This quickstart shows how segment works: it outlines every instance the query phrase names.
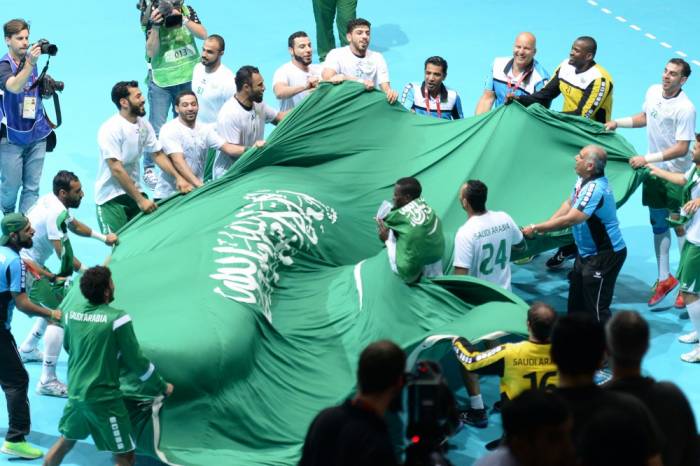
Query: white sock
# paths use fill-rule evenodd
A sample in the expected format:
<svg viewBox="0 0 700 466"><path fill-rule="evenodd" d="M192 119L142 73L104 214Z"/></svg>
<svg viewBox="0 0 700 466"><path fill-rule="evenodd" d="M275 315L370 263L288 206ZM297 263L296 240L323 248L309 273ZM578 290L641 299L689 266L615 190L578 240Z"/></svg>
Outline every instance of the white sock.
<svg viewBox="0 0 700 466"><path fill-rule="evenodd" d="M474 396L470 396L470 407L473 409L484 409L484 405L483 400L481 394Z"/></svg>
<svg viewBox="0 0 700 466"><path fill-rule="evenodd" d="M654 234L654 243L655 251L658 267L658 278L659 282L665 280L669 277L670 271L669 254L671 242L670 230L662 234Z"/></svg>
<svg viewBox="0 0 700 466"><path fill-rule="evenodd" d="M690 304L686 303L686 308L688 312L691 321L696 332L700 333L700 300L697 300Z"/></svg>
<svg viewBox="0 0 700 466"><path fill-rule="evenodd" d="M685 243L686 237L685 233L684 235L679 235L677 236L679 251L681 254Z"/></svg>
<svg viewBox="0 0 700 466"><path fill-rule="evenodd" d="M20 346L20 351L27 353L33 351L44 334L48 321L44 318L37 318L30 332Z"/></svg>
<svg viewBox="0 0 700 466"><path fill-rule="evenodd" d="M64 329L56 325L49 325L46 331L45 338L45 347L41 378L41 383L45 383L56 378L56 363L60 354L64 336Z"/></svg>

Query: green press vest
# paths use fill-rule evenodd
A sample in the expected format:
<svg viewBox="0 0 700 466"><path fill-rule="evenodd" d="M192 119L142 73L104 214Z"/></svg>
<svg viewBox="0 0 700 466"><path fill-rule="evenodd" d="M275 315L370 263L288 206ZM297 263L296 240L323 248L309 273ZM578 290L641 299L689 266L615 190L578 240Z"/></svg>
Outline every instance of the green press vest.
<svg viewBox="0 0 700 466"><path fill-rule="evenodd" d="M199 54L193 35L186 26L169 28L161 27L159 31L160 48L157 54L151 59L152 77L154 83L160 87L167 87L190 82L192 78L193 69L199 60ZM183 7L183 14L189 14L187 7Z"/></svg>

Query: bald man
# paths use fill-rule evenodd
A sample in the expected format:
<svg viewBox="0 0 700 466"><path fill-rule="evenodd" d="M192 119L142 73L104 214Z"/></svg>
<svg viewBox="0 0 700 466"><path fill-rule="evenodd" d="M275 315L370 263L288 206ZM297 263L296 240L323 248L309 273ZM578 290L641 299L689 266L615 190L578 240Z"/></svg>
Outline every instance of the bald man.
<svg viewBox="0 0 700 466"><path fill-rule="evenodd" d="M527 237L533 237L537 234L560 230L571 227L578 252L571 275L568 302L568 312L587 312L604 325L610 317L610 310L616 279L624 263L627 253L626 246L621 234L617 217L615 200L604 171L608 155L602 147L594 145L587 145L575 156L575 169L578 179L571 195L547 221L529 226L523 229L523 234Z"/></svg>
<svg viewBox="0 0 700 466"><path fill-rule="evenodd" d="M544 87L549 79L550 75L534 58L536 53L536 39L534 35L528 32L522 32L515 39L512 57L499 57L494 60L486 82L484 91L477 105L475 114L481 114L490 111L495 103L496 108L504 104L507 95L511 94L520 95L531 95Z"/></svg>

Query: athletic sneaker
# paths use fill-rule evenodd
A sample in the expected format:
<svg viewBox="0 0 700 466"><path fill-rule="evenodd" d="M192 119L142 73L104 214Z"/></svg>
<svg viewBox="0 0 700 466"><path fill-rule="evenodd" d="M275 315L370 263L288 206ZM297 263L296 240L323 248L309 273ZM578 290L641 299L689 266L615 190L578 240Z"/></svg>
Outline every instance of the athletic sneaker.
<svg viewBox="0 0 700 466"><path fill-rule="evenodd" d="M695 331L690 332L690 333L679 336L678 339L681 343L692 344L697 343L700 341L698 337L698 333Z"/></svg>
<svg viewBox="0 0 700 466"><path fill-rule="evenodd" d="M152 191L155 190L158 180L158 176L154 167L144 168L143 181Z"/></svg>
<svg viewBox="0 0 700 466"><path fill-rule="evenodd" d="M681 292L679 292L674 303L674 307L678 309L682 309L685 308L685 302L683 296Z"/></svg>
<svg viewBox="0 0 700 466"><path fill-rule="evenodd" d="M545 264L547 268L552 269L560 269L567 260L575 258L575 255L565 255L560 248L551 258L547 260Z"/></svg>
<svg viewBox="0 0 700 466"><path fill-rule="evenodd" d="M667 279L658 282L655 293L648 302L648 306L653 306L657 304L663 300L679 283L677 279L673 275L669 275Z"/></svg>
<svg viewBox="0 0 700 466"><path fill-rule="evenodd" d="M5 441L0 449L1 452L10 455L25 459L36 459L43 456L43 451L35 447L26 441L20 442L13 442Z"/></svg>
<svg viewBox="0 0 700 466"><path fill-rule="evenodd" d="M478 409L470 408L460 412L459 415L459 420L466 424L476 427L481 428L486 428L488 425L488 417L485 409Z"/></svg>
<svg viewBox="0 0 700 466"><path fill-rule="evenodd" d="M681 359L686 362L692 363L696 363L700 362L700 346L696 346L691 352L685 353L681 355Z"/></svg>
<svg viewBox="0 0 700 466"><path fill-rule="evenodd" d="M40 395L52 396L57 397L66 398L68 397L67 390L67 385L56 378L50 380L45 383L39 381L36 388L36 393Z"/></svg>
<svg viewBox="0 0 700 466"><path fill-rule="evenodd" d="M34 348L32 351L26 352L18 349L22 363L40 362L44 361L43 360L43 354L38 348Z"/></svg>

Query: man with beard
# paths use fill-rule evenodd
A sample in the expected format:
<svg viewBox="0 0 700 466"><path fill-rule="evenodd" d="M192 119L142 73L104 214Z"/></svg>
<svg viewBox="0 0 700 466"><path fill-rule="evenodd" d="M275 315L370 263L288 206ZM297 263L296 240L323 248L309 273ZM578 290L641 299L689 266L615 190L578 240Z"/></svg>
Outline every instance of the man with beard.
<svg viewBox="0 0 700 466"><path fill-rule="evenodd" d="M57 322L61 320L61 311L43 307L31 302L25 290L25 266L19 254L22 249L32 247L34 231L27 217L18 213L12 213L4 216L0 224L2 235L0 239L0 324L0 384L5 394L7 402L9 425L3 445L0 449L3 453L27 459L39 458L43 455L42 451L26 442L25 436L29 434L30 428L29 402L27 396L29 378L17 351L16 344L11 332L11 324L13 313L15 307L28 315L42 317Z"/></svg>
<svg viewBox="0 0 700 466"><path fill-rule="evenodd" d="M479 115L504 104L507 96L511 94L520 95L530 95L542 89L546 84L550 76L548 72L534 59L536 52L536 38L532 33L522 32L517 36L514 44L512 57L499 57L495 59L487 79L484 91L477 105L475 114Z"/></svg>
<svg viewBox="0 0 700 466"><path fill-rule="evenodd" d="M643 106L643 111L635 115L608 122L605 129L647 127L648 154L632 157L629 162L633 168L648 166L681 175L692 168L690 142L695 138L695 108L682 88L691 73L690 65L681 58L673 58L666 64L662 77L662 83L653 85L648 89ZM658 272L654 293L648 302L649 307L660 303L678 284L678 280L670 273L669 253L671 244L670 226L667 219L670 215L677 220L682 206L682 187L686 180L677 185L663 177L653 176L645 179L643 187L642 203L649 208ZM678 241L679 250L683 251L686 235L683 225L676 224L674 228ZM678 308L684 307L684 300L679 292L674 305Z"/></svg>
<svg viewBox="0 0 700 466"><path fill-rule="evenodd" d="M175 100L178 117L162 126L159 139L165 153L170 159L176 171L185 179L195 187L203 186L204 166L208 150L220 150L226 154L238 155L237 146L228 143L216 133L214 126L200 123L198 119L198 99L193 91L182 91ZM175 178L164 171L161 175L156 187L155 194L155 199L162 199L177 193Z"/></svg>
<svg viewBox="0 0 700 466"><path fill-rule="evenodd" d="M453 120L463 118L461 100L456 91L446 88L443 82L447 75L448 64L446 60L439 56L428 57L425 63L425 77L422 85L415 82L406 85L402 93L401 104L415 113L443 119Z"/></svg>
<svg viewBox="0 0 700 466"><path fill-rule="evenodd" d="M320 65L311 63L313 52L311 42L307 34L299 30L288 37L288 49L292 59L277 69L273 77L273 91L278 99L281 111L287 111L292 109L318 85L322 70Z"/></svg>
<svg viewBox="0 0 700 466"><path fill-rule="evenodd" d="M116 234L102 235L71 216L68 209L79 207L83 195L82 186L77 176L71 172L62 170L53 178L53 192L40 197L36 204L30 209L27 215L35 231L32 248L22 249L20 255L31 272L27 281L30 300L47 308L57 308L64 297L66 279L70 277L74 271L84 270L84 266L73 254L73 250L67 233L69 229L79 236L95 238L110 246L118 241ZM38 318L29 334L19 348L20 357L24 363L43 360L41 377L36 388L38 394L43 395L65 397L67 393L66 385L56 377L56 365L63 340L63 329L57 325L51 325L45 318ZM58 274L52 273L45 264L54 251L61 265ZM37 348L38 341L45 335L45 350L43 354Z"/></svg>
<svg viewBox="0 0 700 466"><path fill-rule="evenodd" d="M571 48L569 58L563 61L555 71L552 79L539 91L531 95L510 95L507 100L516 100L526 107L536 102L549 108L554 99L561 94L564 100L562 112L605 123L611 119L613 99L613 82L609 73L601 66L594 61L597 50L597 43L591 36L581 36L576 39ZM577 252L575 244L571 244L558 249L554 255L546 261L546 266L551 269L557 269L563 266L566 260L575 258Z"/></svg>
<svg viewBox="0 0 700 466"><path fill-rule="evenodd" d="M199 105L198 122L205 124L215 124L218 113L225 102L233 96L236 91L235 86L235 76L231 70L222 63L221 59L224 54L225 44L223 37L215 34L209 36L202 45L201 62L195 65L192 78L192 90L195 94Z"/></svg>
<svg viewBox="0 0 700 466"><path fill-rule="evenodd" d="M145 100L136 81L120 81L112 87L111 99L120 111L108 119L98 130L98 144L100 148L101 156L95 187L95 202L97 206L97 219L103 234L113 233L117 231L140 212L148 214L156 210L157 205L144 194L139 183L139 162L144 151L151 153L154 161L162 170L175 178L178 191L184 193L190 192L194 187L178 173L162 150L161 146L150 123L142 118L145 114Z"/></svg>
<svg viewBox="0 0 700 466"><path fill-rule="evenodd" d="M154 404L162 403L163 396L170 396L174 386L165 382L154 365L141 353L130 315L109 305L114 299L115 288L108 267L96 266L87 270L80 279L80 290L87 301L66 312L64 345L68 353L69 400L65 407L59 425L61 436L48 452L44 462L44 466L54 466L59 464L77 441L91 436L98 450L112 452L116 465L133 465L135 444L130 419L120 387L120 371L137 377L143 385L142 390L143 395L154 399Z"/></svg>
<svg viewBox="0 0 700 466"><path fill-rule="evenodd" d="M253 66L247 65L242 67L237 71L235 80L237 89L236 94L224 104L217 118L217 133L234 146L234 150L227 152L219 151L214 163L213 174L214 179L221 177L236 160L251 147L259 148L264 146L264 129L267 122L275 125L283 119L287 112L280 112L263 102L263 96L265 89L264 80L258 69Z"/></svg>
<svg viewBox="0 0 700 466"><path fill-rule="evenodd" d="M322 74L323 80L329 80L334 84L338 84L346 80L356 81L362 83L368 91L379 87L386 95L388 102L393 104L397 99L398 93L390 87L388 67L381 53L369 50L371 23L365 19L357 18L348 22L346 35L349 45L331 50L326 57Z"/></svg>

